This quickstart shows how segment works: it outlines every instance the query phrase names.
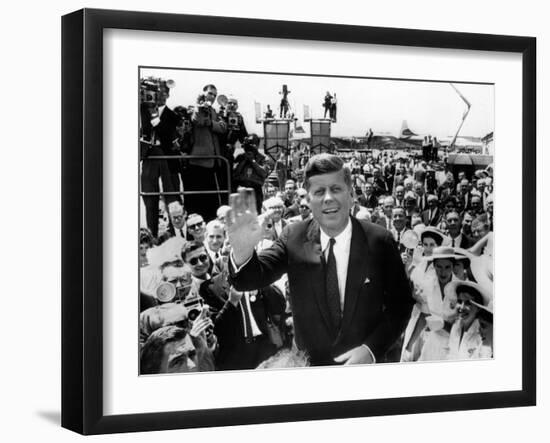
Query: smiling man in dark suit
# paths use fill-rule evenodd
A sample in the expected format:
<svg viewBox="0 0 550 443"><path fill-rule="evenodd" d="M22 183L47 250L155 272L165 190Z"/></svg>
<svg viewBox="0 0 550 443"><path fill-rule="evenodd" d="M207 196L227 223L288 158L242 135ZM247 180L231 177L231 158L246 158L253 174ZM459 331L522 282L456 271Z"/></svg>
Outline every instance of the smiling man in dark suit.
<svg viewBox="0 0 550 443"><path fill-rule="evenodd" d="M383 361L386 350L393 344L403 331L410 314L413 302L402 262L390 232L376 225L350 217L349 212L353 202L351 175L340 157L328 154L320 154L311 158L305 169L305 183L313 219L289 225L271 247L258 253L253 249L261 237L261 225L267 217L259 221L252 205L243 203L244 198L235 198L228 229L229 239L232 246L231 279L237 290L251 290L266 286L288 273L291 305L297 346L308 353L314 365L375 363Z"/></svg>

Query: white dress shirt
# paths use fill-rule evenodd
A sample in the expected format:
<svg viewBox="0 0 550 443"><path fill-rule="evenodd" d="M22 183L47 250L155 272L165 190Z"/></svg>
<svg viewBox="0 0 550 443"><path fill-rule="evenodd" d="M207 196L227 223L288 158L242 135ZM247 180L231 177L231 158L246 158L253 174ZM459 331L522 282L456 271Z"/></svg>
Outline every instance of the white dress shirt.
<svg viewBox="0 0 550 443"><path fill-rule="evenodd" d="M344 311L345 293L348 267L352 233L352 225L349 219L345 228L338 236L334 237L335 243L333 248L336 264L340 297L341 310ZM321 227L320 234L321 248L324 254L325 260L328 260L329 242L330 238Z"/></svg>
<svg viewBox="0 0 550 443"><path fill-rule="evenodd" d="M344 313L345 296L345 292L350 251L351 247L352 225L349 218L344 231L334 238L335 242L333 249L334 256L335 256L338 280L338 285L340 294L341 312ZM329 243L330 237L320 228L320 235L321 247L326 261L328 257ZM247 260L241 266L237 267L233 257L233 253L230 253L230 259L237 274L250 260L251 257ZM363 346L368 350L372 360L372 362L376 363L376 358L368 346L363 343Z"/></svg>
<svg viewBox="0 0 550 443"><path fill-rule="evenodd" d="M249 315L249 319L251 327L253 337L256 337L262 335L262 333L257 324L255 320L250 302L250 296L257 296L258 292L257 290L253 291L245 291L241 299L242 304L246 303L247 308ZM241 313L243 320L243 325L246 324L244 317L244 309Z"/></svg>
<svg viewBox="0 0 550 443"><path fill-rule="evenodd" d="M277 238L278 237L281 235L283 228L282 224L282 220L280 220L276 222L275 221L273 225L277 234Z"/></svg>
<svg viewBox="0 0 550 443"><path fill-rule="evenodd" d="M203 242L205 249L213 262L215 265L220 257L220 256L219 252L215 252L210 249L206 240Z"/></svg>
<svg viewBox="0 0 550 443"><path fill-rule="evenodd" d="M186 239L186 228L185 224L182 228L178 228L174 227L174 232L176 237L180 237L181 238Z"/></svg>
<svg viewBox="0 0 550 443"><path fill-rule="evenodd" d="M449 245L453 246L454 247L460 247L460 244L462 240L462 233L458 233L460 234L455 238L454 239L454 246L453 243L453 239L450 235L449 238Z"/></svg>
<svg viewBox="0 0 550 443"><path fill-rule="evenodd" d="M158 116L152 119L151 122L152 126L155 127L160 123L160 118L164 109L166 106L167 105L163 105L158 107Z"/></svg>

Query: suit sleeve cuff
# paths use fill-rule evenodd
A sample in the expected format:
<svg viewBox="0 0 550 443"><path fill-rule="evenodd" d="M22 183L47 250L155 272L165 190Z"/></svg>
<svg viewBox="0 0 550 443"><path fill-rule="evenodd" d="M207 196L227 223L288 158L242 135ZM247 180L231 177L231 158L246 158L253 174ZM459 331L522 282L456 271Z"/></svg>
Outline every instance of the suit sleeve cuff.
<svg viewBox="0 0 550 443"><path fill-rule="evenodd" d="M233 252L231 252L229 258L231 262L232 268L234 269L234 273L236 274L246 266L252 258L252 254L241 266L237 267L234 259Z"/></svg>
<svg viewBox="0 0 550 443"><path fill-rule="evenodd" d="M366 348L370 354L373 363L376 363L376 359L375 356L371 350L366 344L362 344L362 346Z"/></svg>

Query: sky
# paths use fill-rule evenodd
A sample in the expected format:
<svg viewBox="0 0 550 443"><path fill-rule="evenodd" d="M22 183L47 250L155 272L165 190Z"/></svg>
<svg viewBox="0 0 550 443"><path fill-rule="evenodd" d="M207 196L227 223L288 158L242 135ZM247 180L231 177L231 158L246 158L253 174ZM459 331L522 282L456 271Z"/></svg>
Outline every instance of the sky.
<svg viewBox="0 0 550 443"><path fill-rule="evenodd" d="M248 131L263 136L262 124L256 124L254 102L261 102L263 111L269 103L274 112L278 114L282 85L286 84L290 92L288 98L292 109L309 135L309 124L303 122L303 107L308 104L313 118L323 118L324 109L322 105L326 92L336 93L338 101L338 122L332 124L331 135L340 137L364 136L370 127L375 134L386 133L397 136L405 119L412 131L420 135L429 134L440 138L453 136L459 127L466 105L449 83L395 80L389 79L327 77L296 75L166 69L141 68L140 77L151 76L174 80L176 85L171 91L167 104L170 108L195 104L198 96L206 84L215 84L219 94L236 97ZM466 84L454 84L471 104L471 108L459 135L482 137L494 130L494 87L490 85Z"/></svg>

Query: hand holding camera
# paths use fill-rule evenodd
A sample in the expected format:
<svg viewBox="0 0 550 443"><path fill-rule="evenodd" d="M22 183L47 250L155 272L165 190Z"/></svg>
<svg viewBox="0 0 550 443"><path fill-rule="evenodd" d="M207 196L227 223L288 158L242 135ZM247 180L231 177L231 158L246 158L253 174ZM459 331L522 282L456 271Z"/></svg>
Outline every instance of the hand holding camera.
<svg viewBox="0 0 550 443"><path fill-rule="evenodd" d="M205 336L209 336L212 332L213 328L213 323L210 317L201 317L203 316L197 318L193 323L193 325L189 333L193 337L197 337L204 333Z"/></svg>

